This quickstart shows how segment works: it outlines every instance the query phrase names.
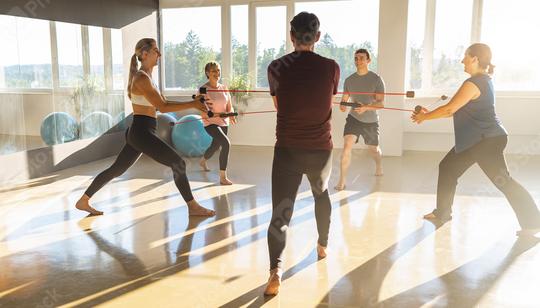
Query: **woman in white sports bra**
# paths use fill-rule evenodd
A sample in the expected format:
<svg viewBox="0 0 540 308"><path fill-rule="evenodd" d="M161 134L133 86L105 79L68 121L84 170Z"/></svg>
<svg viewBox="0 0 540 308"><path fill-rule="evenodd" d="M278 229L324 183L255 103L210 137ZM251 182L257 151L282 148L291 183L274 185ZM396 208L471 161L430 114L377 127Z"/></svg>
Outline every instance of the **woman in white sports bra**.
<svg viewBox="0 0 540 308"><path fill-rule="evenodd" d="M144 153L156 161L172 169L175 183L188 207L189 215L200 216L214 216L215 212L201 206L198 202L194 200L186 174L186 166L184 160L178 155L176 151L156 135L156 111L164 112L173 112L193 108L206 112L206 108L201 101L201 96L197 96L193 101L184 103L176 103L165 99L153 82L151 76L153 67L156 66L161 55L155 40L150 38L143 38L136 44L134 56L132 56L127 90L133 106L133 122L126 135L126 144L112 165L96 177L83 195L76 204L76 208L88 212L92 215L100 215L104 213L95 209L89 204L89 199L110 180L121 175ZM142 63L139 69L137 60Z"/></svg>

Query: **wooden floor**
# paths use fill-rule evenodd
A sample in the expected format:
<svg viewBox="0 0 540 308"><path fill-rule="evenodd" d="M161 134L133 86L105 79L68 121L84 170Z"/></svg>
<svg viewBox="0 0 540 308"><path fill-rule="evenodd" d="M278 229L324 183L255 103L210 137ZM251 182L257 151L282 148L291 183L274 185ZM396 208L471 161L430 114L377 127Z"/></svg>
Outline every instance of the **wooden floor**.
<svg viewBox="0 0 540 308"><path fill-rule="evenodd" d="M268 256L266 234L271 213L270 180L272 148L258 147L232 147L229 177L237 184L230 186L219 186L217 172L199 172L196 158L188 161L188 173L196 199L206 206L216 209L218 216L206 219L188 218L185 205L173 184L171 171L144 157L129 171L109 184L92 198L94 206L106 212L105 216L88 218L72 206L95 175L111 163L112 158L70 169L18 185L4 185L0 190L0 307L106 306L127 307L259 307L477 307L540 307L540 240L535 238L517 238L514 234L519 227L508 203L476 166L461 178L454 208L454 220L438 227L420 218L434 207L438 163L444 153L407 152L403 157L384 158L385 176L378 178L373 176L373 165L364 151L355 152L346 191L330 191L333 207L328 258L318 261L315 250L317 235L313 209L313 199L305 179L298 195L285 253L284 281L279 296L266 299L262 294L268 275ZM514 176L540 201L540 156L513 156L508 158ZM336 183L340 151L335 151L331 186ZM209 165L216 171L218 161L215 157Z"/></svg>

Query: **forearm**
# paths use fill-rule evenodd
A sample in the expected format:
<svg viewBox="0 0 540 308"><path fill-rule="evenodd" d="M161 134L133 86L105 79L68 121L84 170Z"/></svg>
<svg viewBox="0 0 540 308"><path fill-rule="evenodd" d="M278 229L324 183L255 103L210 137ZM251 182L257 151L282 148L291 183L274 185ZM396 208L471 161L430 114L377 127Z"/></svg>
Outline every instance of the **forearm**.
<svg viewBox="0 0 540 308"><path fill-rule="evenodd" d="M444 105L439 107L432 111L425 114L425 120L431 120L436 119L449 117L453 116L454 112L448 105Z"/></svg>
<svg viewBox="0 0 540 308"><path fill-rule="evenodd" d="M195 103L199 103L194 101L188 102L184 102L166 101L166 103L162 106L158 108L160 112L166 113L167 112L175 112L184 110L192 108L194 108Z"/></svg>
<svg viewBox="0 0 540 308"><path fill-rule="evenodd" d="M380 108L384 108L384 102L382 101L377 101L368 106L371 107Z"/></svg>

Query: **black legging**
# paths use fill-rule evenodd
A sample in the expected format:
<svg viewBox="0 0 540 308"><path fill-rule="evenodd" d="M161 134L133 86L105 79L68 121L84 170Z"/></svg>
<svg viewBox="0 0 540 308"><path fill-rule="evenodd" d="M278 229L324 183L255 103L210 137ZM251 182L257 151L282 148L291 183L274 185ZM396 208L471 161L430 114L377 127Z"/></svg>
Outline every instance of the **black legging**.
<svg viewBox="0 0 540 308"><path fill-rule="evenodd" d="M156 129L157 123L155 118L136 114L126 136L126 144L121 151L114 163L96 177L86 191L85 194L90 197L94 194L112 179L119 176L125 172L129 167L135 163L142 153L147 155L156 161L162 164L172 168L175 183L183 198L187 202L194 200L186 174L186 165L183 159L178 155L176 151L162 140L156 134Z"/></svg>
<svg viewBox="0 0 540 308"><path fill-rule="evenodd" d="M298 189L304 173L307 175L315 201L315 216L318 233L318 244L327 247L331 210L331 204L328 191L328 181L330 176L332 164L332 150L317 150L282 148L275 147L272 171L272 216L267 235L270 261L270 270L281 266L282 260L281 256L286 244L286 231L290 222Z"/></svg>
<svg viewBox="0 0 540 308"><path fill-rule="evenodd" d="M204 159L209 160L221 146L221 150L219 160L220 170L225 171L227 167L230 148L230 142L227 136L228 128L227 126L220 126L214 124L207 126L206 125L205 129L209 135L213 138L211 144L204 154Z"/></svg>
<svg viewBox="0 0 540 308"><path fill-rule="evenodd" d="M458 180L461 175L474 164L477 163L484 172L498 189L504 194L512 207L522 228L540 228L540 213L532 197L528 191L510 176L506 163L503 152L507 144L508 136L498 136L484 139L479 143L469 149L459 153L456 153L453 147L439 164L439 172L437 192L437 207L433 213L439 218L445 220L451 219L452 206Z"/></svg>

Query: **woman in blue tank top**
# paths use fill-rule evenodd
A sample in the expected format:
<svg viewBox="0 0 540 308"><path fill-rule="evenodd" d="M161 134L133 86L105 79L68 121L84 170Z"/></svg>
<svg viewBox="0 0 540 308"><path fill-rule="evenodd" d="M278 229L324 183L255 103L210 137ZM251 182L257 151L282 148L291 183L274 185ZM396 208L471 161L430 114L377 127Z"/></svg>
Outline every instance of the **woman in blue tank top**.
<svg viewBox="0 0 540 308"><path fill-rule="evenodd" d="M471 77L466 80L451 100L446 104L430 112L424 108L419 112L413 114L411 118L419 124L426 120L430 120L447 117L453 117L455 137L455 147L451 149L439 164L439 172L437 192L437 207L433 212L424 216L425 219L444 222L451 219L451 210L458 180L461 175L476 162L492 182L505 196L514 210L522 230L516 234L521 235L533 235L540 232L540 213L530 193L510 176L503 152L508 142L507 133L498 118L495 111L495 96L491 76L494 67L491 63L492 54L488 45L478 43L470 46L466 51L462 62L465 70Z"/></svg>

